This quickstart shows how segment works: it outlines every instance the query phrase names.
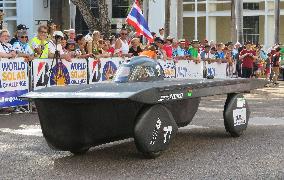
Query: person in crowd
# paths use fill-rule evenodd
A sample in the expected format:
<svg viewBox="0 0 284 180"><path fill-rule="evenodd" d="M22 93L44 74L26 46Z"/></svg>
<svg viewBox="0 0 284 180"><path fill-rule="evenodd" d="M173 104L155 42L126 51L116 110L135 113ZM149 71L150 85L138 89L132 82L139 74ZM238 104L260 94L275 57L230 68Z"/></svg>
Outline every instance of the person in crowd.
<svg viewBox="0 0 284 180"><path fill-rule="evenodd" d="M27 26L23 24L19 24L17 27L17 30L13 38L11 39L10 44L13 45L16 41L20 40L17 38L19 37L18 34L19 31L27 30L30 28L25 27Z"/></svg>
<svg viewBox="0 0 284 180"><path fill-rule="evenodd" d="M257 66L256 77L258 78L263 77L265 75L266 63L269 58L266 53L263 49L261 45L258 45L256 49L257 60L257 64L258 68Z"/></svg>
<svg viewBox="0 0 284 180"><path fill-rule="evenodd" d="M67 42L68 39L65 37L63 39L62 37L61 44L62 48L64 52L66 52L66 48Z"/></svg>
<svg viewBox="0 0 284 180"><path fill-rule="evenodd" d="M173 57L173 48L172 46L173 42L173 38L169 36L168 36L165 41L165 43L163 47L163 48L166 53L168 61L169 59L170 61Z"/></svg>
<svg viewBox="0 0 284 180"><path fill-rule="evenodd" d="M187 59L188 57L188 51L186 49L186 40L184 39L180 39L177 47L173 53L173 56L178 59Z"/></svg>
<svg viewBox="0 0 284 180"><path fill-rule="evenodd" d="M109 50L110 48L109 43L106 43L108 42L102 39L99 41L100 52L101 52L99 56L100 57L107 58L112 56L113 55L111 51Z"/></svg>
<svg viewBox="0 0 284 180"><path fill-rule="evenodd" d="M76 51L76 47L74 46L76 46L76 42L74 40L70 39L68 40L67 41L66 48L66 52L63 54L68 54L72 57L70 58L75 58L79 56L80 54Z"/></svg>
<svg viewBox="0 0 284 180"><path fill-rule="evenodd" d="M206 61L211 63L211 57L213 56L210 56L210 44L209 46L208 44L204 46L204 50L200 53L201 60L204 62L206 62Z"/></svg>
<svg viewBox="0 0 284 180"><path fill-rule="evenodd" d="M164 32L164 28L160 28L159 31L159 36L157 37L160 37L163 41L165 37L163 36L165 36Z"/></svg>
<svg viewBox="0 0 284 180"><path fill-rule="evenodd" d="M209 40L205 39L200 43L199 52L201 52L205 50L205 46L208 45L208 41Z"/></svg>
<svg viewBox="0 0 284 180"><path fill-rule="evenodd" d="M154 45L150 45L149 47L142 52L141 51L140 56L146 56L152 59L156 59L155 60L157 59L156 47Z"/></svg>
<svg viewBox="0 0 284 180"><path fill-rule="evenodd" d="M105 41L107 48L106 52L107 51L112 57L114 54L115 48L114 47L115 41L114 36L111 36L110 38Z"/></svg>
<svg viewBox="0 0 284 180"><path fill-rule="evenodd" d="M48 21L47 25L48 29L47 30L48 34L47 41L51 40L54 32L57 30L57 25L52 21Z"/></svg>
<svg viewBox="0 0 284 180"><path fill-rule="evenodd" d="M141 47L140 46L140 40L137 38L133 38L131 41L131 46L128 53L132 54L132 56L139 56L139 55L142 51Z"/></svg>
<svg viewBox="0 0 284 180"><path fill-rule="evenodd" d="M15 51L13 49L11 44L9 43L8 43L10 39L10 34L8 30L2 29L4 30L0 30L0 58L13 58L17 57L17 55Z"/></svg>
<svg viewBox="0 0 284 180"><path fill-rule="evenodd" d="M215 55L216 57L217 62L219 63L226 62L225 55L224 50L223 52L224 44L223 43L219 43L215 46L218 47L216 49L217 51Z"/></svg>
<svg viewBox="0 0 284 180"><path fill-rule="evenodd" d="M93 56L93 54L88 54L87 51L88 53L87 46L88 46L84 36L83 34L78 34L75 39L77 44L76 53L78 58L88 58Z"/></svg>
<svg viewBox="0 0 284 180"><path fill-rule="evenodd" d="M68 34L69 39L75 41L76 35L75 29L69 29Z"/></svg>
<svg viewBox="0 0 284 180"><path fill-rule="evenodd" d="M94 31L92 35L92 41L88 41L88 52L86 53L91 54L98 55L99 53L99 42L101 35L99 31Z"/></svg>
<svg viewBox="0 0 284 180"><path fill-rule="evenodd" d="M34 53L35 58L43 59L48 58L48 52L49 46L48 48L47 33L48 33L47 30L48 30L47 26L43 25L39 25L37 33L38 32L37 36L31 39L30 43L29 43Z"/></svg>
<svg viewBox="0 0 284 180"><path fill-rule="evenodd" d="M239 57L242 62L242 77L245 78L251 78L253 71L253 62L257 59L256 54L256 53L252 48L252 43L249 41L248 40L245 44L245 49L243 49L240 53Z"/></svg>
<svg viewBox="0 0 284 180"><path fill-rule="evenodd" d="M53 38L48 43L48 57L51 58L61 58L66 60L67 61L71 61L71 54L67 52L66 54L65 54L61 45L61 41L64 37L63 33L60 31L55 31L53 34Z"/></svg>
<svg viewBox="0 0 284 180"><path fill-rule="evenodd" d="M120 55L124 56L128 55L129 50L128 39L127 40L128 31L125 29L121 29L120 33L120 37L116 40L115 45L115 54L120 56Z"/></svg>
<svg viewBox="0 0 284 180"><path fill-rule="evenodd" d="M229 48L227 43L223 50L224 54L224 58L225 60L224 64L226 61L227 65L226 68L227 76L232 77L233 75L233 61L232 52Z"/></svg>
<svg viewBox="0 0 284 180"><path fill-rule="evenodd" d="M241 44L242 43L236 42L234 46L233 53L233 59L235 60L236 66L236 73L237 77L241 77L242 76L241 73L241 63L242 63L240 59L239 58L239 54L242 50L243 48Z"/></svg>
<svg viewBox="0 0 284 180"><path fill-rule="evenodd" d="M158 35L154 32L151 32L151 34L153 37L154 40L157 36Z"/></svg>
<svg viewBox="0 0 284 180"><path fill-rule="evenodd" d="M210 47L213 48L213 47L216 48L216 44L212 39L209 43Z"/></svg>
<svg viewBox="0 0 284 180"><path fill-rule="evenodd" d="M13 50L17 53L19 57L24 57L25 61L27 61L28 62L33 60L34 58L33 51L29 45L28 42L28 34L26 30L21 30L20 32L19 30L17 34L18 36L17 40L18 39L13 45Z"/></svg>
<svg viewBox="0 0 284 180"><path fill-rule="evenodd" d="M163 50L164 45L164 41L159 37L157 37L154 41L155 44L157 48L157 57L158 59L167 60L168 58L166 53L164 49Z"/></svg>
<svg viewBox="0 0 284 180"><path fill-rule="evenodd" d="M188 51L189 57L189 59L193 61L197 64L198 63L200 63L200 59L201 61L199 53L200 42L197 40L192 40L191 42L191 46Z"/></svg>
<svg viewBox="0 0 284 180"><path fill-rule="evenodd" d="M278 81L277 83L280 72L280 59L281 55L280 52L281 48L278 46L275 47L275 52L272 58L272 65L273 77L272 81L274 85L278 85L279 84Z"/></svg>

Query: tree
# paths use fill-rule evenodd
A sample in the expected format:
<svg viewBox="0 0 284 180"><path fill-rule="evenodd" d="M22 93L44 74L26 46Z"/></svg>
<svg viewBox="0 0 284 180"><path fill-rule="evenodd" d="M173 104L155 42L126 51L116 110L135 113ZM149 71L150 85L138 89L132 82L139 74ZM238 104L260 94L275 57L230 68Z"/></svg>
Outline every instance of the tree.
<svg viewBox="0 0 284 180"><path fill-rule="evenodd" d="M165 0L165 36L164 36L165 38L169 36L170 32L170 17L171 17L170 13L171 5L171 0Z"/></svg>
<svg viewBox="0 0 284 180"><path fill-rule="evenodd" d="M236 0L235 3L236 21L237 38L237 41L241 43L242 44L244 43L243 32L243 0Z"/></svg>
<svg viewBox="0 0 284 180"><path fill-rule="evenodd" d="M183 0L177 0L177 38L179 39L183 38Z"/></svg>
<svg viewBox="0 0 284 180"><path fill-rule="evenodd" d="M236 27L236 13L235 4L235 0L231 0L231 40L232 42L236 42L237 40L236 34L237 36Z"/></svg>
<svg viewBox="0 0 284 180"><path fill-rule="evenodd" d="M104 34L108 37L110 35L111 25L108 15L108 8L106 2L106 0L98 0L98 5L99 17L97 18L94 16L90 8L89 9L90 6L88 0L71 0L72 3L77 6L82 15L82 16L88 27L90 31L98 30Z"/></svg>
<svg viewBox="0 0 284 180"><path fill-rule="evenodd" d="M280 18L280 0L275 0L275 9L274 14L275 12L274 16L275 14L275 32L274 43L277 44L279 43L279 26L280 20L279 22Z"/></svg>

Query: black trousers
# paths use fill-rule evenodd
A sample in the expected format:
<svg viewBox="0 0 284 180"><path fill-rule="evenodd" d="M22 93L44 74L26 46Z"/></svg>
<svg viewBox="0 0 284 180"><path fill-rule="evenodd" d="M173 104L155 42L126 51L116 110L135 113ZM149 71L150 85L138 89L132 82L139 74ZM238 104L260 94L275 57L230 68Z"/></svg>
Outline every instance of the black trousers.
<svg viewBox="0 0 284 180"><path fill-rule="evenodd" d="M242 78L250 78L252 74L253 70L252 68L247 68L243 67L242 70Z"/></svg>

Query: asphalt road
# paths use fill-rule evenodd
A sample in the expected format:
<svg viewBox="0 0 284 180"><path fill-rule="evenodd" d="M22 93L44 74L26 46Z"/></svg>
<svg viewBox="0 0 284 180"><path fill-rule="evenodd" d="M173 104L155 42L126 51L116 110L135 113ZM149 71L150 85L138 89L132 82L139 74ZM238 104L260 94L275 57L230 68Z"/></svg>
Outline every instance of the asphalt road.
<svg viewBox="0 0 284 180"><path fill-rule="evenodd" d="M191 125L181 129L173 140L169 149L163 155L156 159L143 159L136 149L132 138L92 148L87 154L80 156L73 156L70 152L54 151L48 147L41 133L37 114L21 114L6 116L0 116L0 179L284 179L284 82L277 88L268 88L254 91L246 95L252 112L248 128L240 138L233 138L224 131L222 114L225 96L218 96L203 98L198 111Z"/></svg>

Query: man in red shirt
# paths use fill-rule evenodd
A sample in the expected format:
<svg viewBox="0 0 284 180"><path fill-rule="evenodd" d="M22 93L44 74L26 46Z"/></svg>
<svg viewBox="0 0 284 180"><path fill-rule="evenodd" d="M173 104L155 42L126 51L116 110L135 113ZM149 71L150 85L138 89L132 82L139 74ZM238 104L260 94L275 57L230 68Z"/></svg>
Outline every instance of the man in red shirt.
<svg viewBox="0 0 284 180"><path fill-rule="evenodd" d="M247 47L241 51L239 57L242 62L242 78L250 78L252 74L253 70L253 62L257 59L256 54L256 52L252 49L252 45L250 41L248 41L245 43L245 47Z"/></svg>

